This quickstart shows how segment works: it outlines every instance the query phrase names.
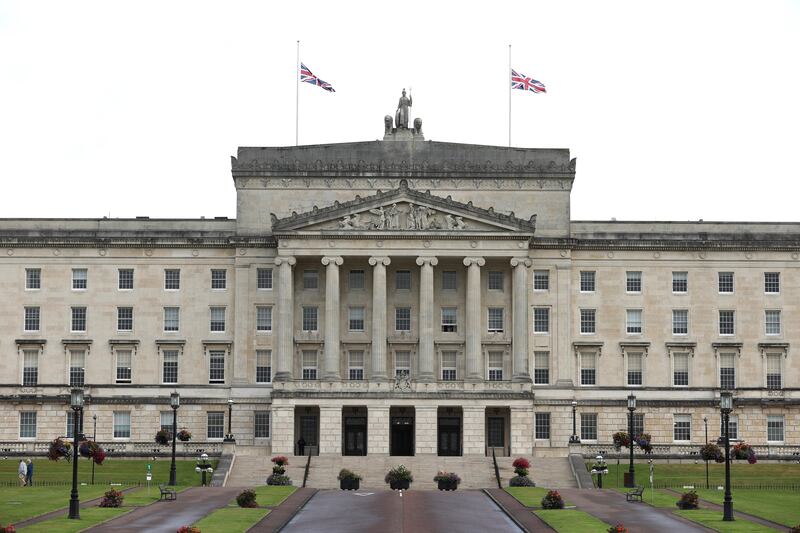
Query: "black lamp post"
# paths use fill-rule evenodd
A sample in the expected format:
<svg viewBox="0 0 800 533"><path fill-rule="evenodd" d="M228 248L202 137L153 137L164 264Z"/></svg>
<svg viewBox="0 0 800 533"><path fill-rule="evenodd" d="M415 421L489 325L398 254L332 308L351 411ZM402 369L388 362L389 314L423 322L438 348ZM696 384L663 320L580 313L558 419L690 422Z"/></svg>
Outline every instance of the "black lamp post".
<svg viewBox="0 0 800 533"><path fill-rule="evenodd" d="M629 412L629 430L628 434L629 442L629 470L628 483L624 486L631 488L635 487L634 453L633 449L634 445L633 428L633 414L636 409L636 397L631 393L627 398L627 408Z"/></svg>
<svg viewBox="0 0 800 533"><path fill-rule="evenodd" d="M172 452L170 472L169 483L170 486L176 486L176 445L177 423L177 410L180 405L180 395L176 392L170 393L170 405L173 410L172 437Z"/></svg>
<svg viewBox="0 0 800 533"><path fill-rule="evenodd" d="M708 460L706 457L705 461L706 481L706 489L709 490L709 469ZM705 415L703 418L705 429L705 444L708 444L708 419Z"/></svg>
<svg viewBox="0 0 800 533"><path fill-rule="evenodd" d="M733 408L732 395L731 391L722 391L720 394L720 410L722 414L723 422L725 457L725 490L723 508L723 521L734 521L733 510L733 504L731 495L730 472L730 450L729 427L729 415Z"/></svg>
<svg viewBox="0 0 800 533"><path fill-rule="evenodd" d="M225 436L224 441L231 442L235 441L234 437L232 433L232 407L234 403L233 399L229 399L228 402L228 434Z"/></svg>
<svg viewBox="0 0 800 533"><path fill-rule="evenodd" d="M79 444L83 437L79 432L80 430L79 425L84 403L83 389L76 388L71 390L70 399L70 405L74 412L73 421L73 476L68 518L71 519L80 519L80 505L77 485L78 475L78 452Z"/></svg>
<svg viewBox="0 0 800 533"><path fill-rule="evenodd" d="M572 403L572 421L573 429L572 434L569 440L569 444L580 444L580 439L577 433L576 424L576 419L577 401L573 400Z"/></svg>
<svg viewBox="0 0 800 533"><path fill-rule="evenodd" d="M93 413L93 435L92 439L95 441L97 440L96 435L97 415ZM94 484L95 474L95 463L96 462L92 461L92 467L91 482L92 486Z"/></svg>
<svg viewBox="0 0 800 533"><path fill-rule="evenodd" d="M204 452L197 461L195 471L201 474L201 482L203 487L207 486L207 475L214 473L211 464L208 460L208 455Z"/></svg>

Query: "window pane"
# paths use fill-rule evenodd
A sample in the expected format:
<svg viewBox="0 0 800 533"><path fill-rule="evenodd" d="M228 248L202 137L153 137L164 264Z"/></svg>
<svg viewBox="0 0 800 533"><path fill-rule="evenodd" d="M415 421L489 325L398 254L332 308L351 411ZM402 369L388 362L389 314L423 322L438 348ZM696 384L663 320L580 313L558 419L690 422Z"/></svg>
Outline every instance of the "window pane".
<svg viewBox="0 0 800 533"><path fill-rule="evenodd" d="M117 350L116 353L117 358L116 377L116 383L130 383L132 375L132 350Z"/></svg>
<svg viewBox="0 0 800 533"><path fill-rule="evenodd" d="M407 270L397 270L395 279L396 283L395 286L397 290L411 290L411 272Z"/></svg>
<svg viewBox="0 0 800 533"><path fill-rule="evenodd" d="M783 415L769 415L767 421L767 442L780 442L784 441L784 419Z"/></svg>
<svg viewBox="0 0 800 533"><path fill-rule="evenodd" d="M550 439L550 413L535 413L535 439Z"/></svg>
<svg viewBox="0 0 800 533"><path fill-rule="evenodd" d="M272 269L268 268L258 268L257 271L257 289L273 289L273 274Z"/></svg>
<svg viewBox="0 0 800 533"><path fill-rule="evenodd" d="M498 290L502 291L504 283L504 276L502 271L489 271L487 275L488 289L491 290Z"/></svg>
<svg viewBox="0 0 800 533"><path fill-rule="evenodd" d="M781 312L777 310L766 310L765 313L765 331L767 335L779 335L781 332Z"/></svg>
<svg viewBox="0 0 800 533"><path fill-rule="evenodd" d="M628 370L627 381L628 385L635 386L642 385L642 380L643 368L642 361L643 357L642 354L637 353L635 354L628 354Z"/></svg>
<svg viewBox="0 0 800 533"><path fill-rule="evenodd" d="M674 424L673 439L676 441L691 441L691 415L674 415Z"/></svg>
<svg viewBox="0 0 800 533"><path fill-rule="evenodd" d="M488 364L488 381L503 381L503 351L490 351L488 354L487 366Z"/></svg>
<svg viewBox="0 0 800 533"><path fill-rule="evenodd" d="M456 271L442 271L442 286L443 290L456 290L457 284L457 275Z"/></svg>
<svg viewBox="0 0 800 533"><path fill-rule="evenodd" d="M19 434L20 438L36 438L37 434L37 412L24 412L20 412L20 432Z"/></svg>
<svg viewBox="0 0 800 533"><path fill-rule="evenodd" d="M672 272L672 292L679 293L684 293L688 292L688 272Z"/></svg>
<svg viewBox="0 0 800 533"><path fill-rule="evenodd" d="M267 383L271 382L271 350L256 350L256 383Z"/></svg>
<svg viewBox="0 0 800 533"><path fill-rule="evenodd" d="M165 307L164 310L164 331L168 332L173 331L179 331L180 321L180 309L177 307Z"/></svg>
<svg viewBox="0 0 800 533"><path fill-rule="evenodd" d="M581 440L597 440L597 413L581 413L580 418L580 429L581 431L580 436Z"/></svg>
<svg viewBox="0 0 800 533"><path fill-rule="evenodd" d="M580 333L585 334L594 334L596 331L596 309L581 309L580 312L581 323L580 324Z"/></svg>
<svg viewBox="0 0 800 533"><path fill-rule="evenodd" d="M85 350L70 350L70 387L83 387L85 378Z"/></svg>
<svg viewBox="0 0 800 533"><path fill-rule="evenodd" d="M254 438L270 438L270 411L256 411L254 414Z"/></svg>
<svg viewBox="0 0 800 533"><path fill-rule="evenodd" d="M410 375L411 360L409 351L396 351L395 354L395 375L399 377L404 376Z"/></svg>
<svg viewBox="0 0 800 533"><path fill-rule="evenodd" d="M225 307L210 307L210 331L215 332L225 332Z"/></svg>
<svg viewBox="0 0 800 533"><path fill-rule="evenodd" d="M41 269L35 268L26 269L26 289L31 289L35 290L41 288Z"/></svg>
<svg viewBox="0 0 800 533"><path fill-rule="evenodd" d="M534 270L534 290L549 290L549 271L545 270Z"/></svg>
<svg viewBox="0 0 800 533"><path fill-rule="evenodd" d="M224 383L225 377L225 351L221 350L211 350L209 353L209 383Z"/></svg>
<svg viewBox="0 0 800 533"><path fill-rule="evenodd" d="M38 384L38 368L39 350L23 350L23 386L34 386Z"/></svg>
<svg viewBox="0 0 800 533"><path fill-rule="evenodd" d="M24 331L39 331L40 327L40 307L24 307Z"/></svg>
<svg viewBox="0 0 800 533"><path fill-rule="evenodd" d="M497 333L498 332L503 332L504 328L504 308L488 308L488 331Z"/></svg>
<svg viewBox="0 0 800 533"><path fill-rule="evenodd" d="M731 335L735 334L735 328L734 311L728 310L722 311L722 309L719 313L719 335Z"/></svg>
<svg viewBox="0 0 800 533"><path fill-rule="evenodd" d="M688 310L673 310L673 322L672 329L674 335L683 335L688 334Z"/></svg>
<svg viewBox="0 0 800 533"><path fill-rule="evenodd" d="M87 269L72 269L72 290L82 290L87 288L88 278L88 273Z"/></svg>
<svg viewBox="0 0 800 533"><path fill-rule="evenodd" d="M642 288L642 273L639 271L628 271L626 274L626 292L641 292Z"/></svg>
<svg viewBox="0 0 800 533"><path fill-rule="evenodd" d="M580 292L595 292L595 271L580 271Z"/></svg>
<svg viewBox="0 0 800 533"><path fill-rule="evenodd" d="M266 306L257 306L256 326L256 330L262 332L268 332L272 331L272 307Z"/></svg>
<svg viewBox="0 0 800 533"><path fill-rule="evenodd" d="M365 327L364 322L364 307L350 307L349 310L349 331L364 331Z"/></svg>
<svg viewBox="0 0 800 533"><path fill-rule="evenodd" d="M766 377L767 387L771 389L778 389L782 388L781 354L767 354L766 359Z"/></svg>
<svg viewBox="0 0 800 533"><path fill-rule="evenodd" d="M349 352L349 380L364 380L364 352L360 350L354 350Z"/></svg>
<svg viewBox="0 0 800 533"><path fill-rule="evenodd" d="M119 331L133 331L133 307L117 307L118 315L118 322L117 326Z"/></svg>
<svg viewBox="0 0 800 533"><path fill-rule="evenodd" d="M544 385L549 384L549 352L545 351L536 351L534 355L534 384L542 384Z"/></svg>
<svg viewBox="0 0 800 533"><path fill-rule="evenodd" d="M71 307L71 330L74 332L85 332L87 328L87 313L85 307Z"/></svg>
<svg viewBox="0 0 800 533"><path fill-rule="evenodd" d="M642 309L630 309L626 311L626 332L629 334L638 334L642 333Z"/></svg>
<svg viewBox="0 0 800 533"><path fill-rule="evenodd" d="M224 435L224 412L207 412L207 439L221 439Z"/></svg>
<svg viewBox="0 0 800 533"><path fill-rule="evenodd" d="M780 272L764 272L765 292L768 293L772 293L772 294L780 292Z"/></svg>
<svg viewBox="0 0 800 533"><path fill-rule="evenodd" d="M317 380L317 359L318 355L316 350L304 350L302 353L302 379L307 380Z"/></svg>
<svg viewBox="0 0 800 533"><path fill-rule="evenodd" d="M720 387L723 389L731 389L735 388L735 354L720 354Z"/></svg>
<svg viewBox="0 0 800 533"><path fill-rule="evenodd" d="M302 319L302 323L303 331L314 332L312 331L317 331L318 327L317 315L317 307L303 307L302 310L303 315Z"/></svg>
<svg viewBox="0 0 800 533"><path fill-rule="evenodd" d="M534 309L534 333L549 333L549 308L542 308L538 307Z"/></svg>
<svg viewBox="0 0 800 533"><path fill-rule="evenodd" d="M349 270L349 278L348 285L350 290L357 289L365 289L365 274L364 270Z"/></svg>
<svg viewBox="0 0 800 533"><path fill-rule="evenodd" d="M211 289L226 289L226 270L222 269L213 269L211 272Z"/></svg>
<svg viewBox="0 0 800 533"><path fill-rule="evenodd" d="M396 331L410 331L411 319L411 309L406 307L401 308L395 308L395 327Z"/></svg>
<svg viewBox="0 0 800 533"><path fill-rule="evenodd" d="M113 434L114 438L130 438L130 431L131 417L130 412L113 412Z"/></svg>
<svg viewBox="0 0 800 533"><path fill-rule="evenodd" d="M178 383L178 350L163 350L163 383L168 384Z"/></svg>
<svg viewBox="0 0 800 533"><path fill-rule="evenodd" d="M133 289L134 275L134 269L118 269L118 289L123 290Z"/></svg>
<svg viewBox="0 0 800 533"><path fill-rule="evenodd" d="M581 385L596 385L596 354L592 353L581 353Z"/></svg>
<svg viewBox="0 0 800 533"><path fill-rule="evenodd" d="M734 274L731 272L721 272L718 274L719 286L719 293L734 293Z"/></svg>
<svg viewBox="0 0 800 533"><path fill-rule="evenodd" d="M165 272L165 290L176 290L180 289L180 270L176 269L166 269Z"/></svg>
<svg viewBox="0 0 800 533"><path fill-rule="evenodd" d="M303 275L303 289L318 289L318 270L304 270Z"/></svg>
<svg viewBox="0 0 800 533"><path fill-rule="evenodd" d="M456 377L457 351L442 351L441 362L442 360L442 381L455 381Z"/></svg>
<svg viewBox="0 0 800 533"><path fill-rule="evenodd" d="M677 353L673 355L673 363L674 367L673 372L673 384L676 386L688 386L688 354L682 353Z"/></svg>
<svg viewBox="0 0 800 533"><path fill-rule="evenodd" d="M457 332L457 309L454 307L444 307L441 309L442 319L442 332Z"/></svg>

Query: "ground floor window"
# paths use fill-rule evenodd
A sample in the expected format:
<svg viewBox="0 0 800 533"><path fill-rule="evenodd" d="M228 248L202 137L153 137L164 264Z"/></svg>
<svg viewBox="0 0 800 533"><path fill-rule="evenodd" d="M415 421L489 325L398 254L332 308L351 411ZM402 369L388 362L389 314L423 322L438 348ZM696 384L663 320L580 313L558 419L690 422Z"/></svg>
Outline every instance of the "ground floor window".
<svg viewBox="0 0 800 533"><path fill-rule="evenodd" d="M581 413L580 418L581 428L581 432L580 436L581 440L597 440L597 413Z"/></svg>
<svg viewBox="0 0 800 533"><path fill-rule="evenodd" d="M644 431L644 413L633 413L633 436L635 437L641 435Z"/></svg>
<svg viewBox="0 0 800 533"><path fill-rule="evenodd" d="M674 414L673 437L673 441L691 441L691 415L685 414Z"/></svg>
<svg viewBox="0 0 800 533"><path fill-rule="evenodd" d="M37 412L24 412L20 412L20 421L19 434L20 438L36 438L37 434Z"/></svg>
<svg viewBox="0 0 800 533"><path fill-rule="evenodd" d="M784 441L784 419L783 415L769 415L767 418L767 441L776 443Z"/></svg>
<svg viewBox="0 0 800 533"><path fill-rule="evenodd" d="M115 411L113 414L113 438L130 438L131 432L131 415L129 411L120 411L122 412Z"/></svg>
<svg viewBox="0 0 800 533"><path fill-rule="evenodd" d="M729 415L729 422L728 426L729 434L729 438L733 440L738 440L738 415ZM725 435L724 420L721 416L720 420L721 424L720 431L720 437Z"/></svg>
<svg viewBox="0 0 800 533"><path fill-rule="evenodd" d="M535 439L550 439L550 413L535 413Z"/></svg>
<svg viewBox="0 0 800 533"><path fill-rule="evenodd" d="M254 438L270 438L270 411L256 411L254 414Z"/></svg>
<svg viewBox="0 0 800 533"><path fill-rule="evenodd" d="M160 414L160 429L165 430L171 433L172 432L173 412L169 411L161 411Z"/></svg>
<svg viewBox="0 0 800 533"><path fill-rule="evenodd" d="M74 439L74 432L75 412L71 410L66 412L66 437L70 439ZM79 428L79 433L83 433L83 418L79 416L78 418Z"/></svg>
<svg viewBox="0 0 800 533"><path fill-rule="evenodd" d="M207 412L207 439L222 439L224 435L224 412L221 411Z"/></svg>

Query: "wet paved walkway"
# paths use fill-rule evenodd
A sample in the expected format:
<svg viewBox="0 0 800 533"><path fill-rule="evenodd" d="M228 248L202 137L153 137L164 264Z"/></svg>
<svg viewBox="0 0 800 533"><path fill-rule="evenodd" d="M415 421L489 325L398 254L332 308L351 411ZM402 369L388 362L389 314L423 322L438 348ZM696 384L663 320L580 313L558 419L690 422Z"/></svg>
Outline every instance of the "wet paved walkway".
<svg viewBox="0 0 800 533"><path fill-rule="evenodd" d="M441 491L410 491L401 493L393 491L364 489L359 491L322 490L317 493L281 531L287 533L343 532L354 533L425 533L478 531L504 533L521 531L496 504L484 492L475 490Z"/></svg>

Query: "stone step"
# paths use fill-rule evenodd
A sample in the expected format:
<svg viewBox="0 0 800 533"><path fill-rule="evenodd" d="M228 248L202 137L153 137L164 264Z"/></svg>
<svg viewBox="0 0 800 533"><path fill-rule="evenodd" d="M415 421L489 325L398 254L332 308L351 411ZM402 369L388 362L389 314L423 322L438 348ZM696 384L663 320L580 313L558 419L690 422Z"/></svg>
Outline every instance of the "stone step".
<svg viewBox="0 0 800 533"><path fill-rule="evenodd" d="M550 488L576 488L577 484L571 469L568 458L554 457L535 457L529 459L531 466L529 470L529 476L538 486ZM506 486L511 478L515 476L514 469L512 465L515 458L502 457L497 459L499 472L503 485Z"/></svg>

